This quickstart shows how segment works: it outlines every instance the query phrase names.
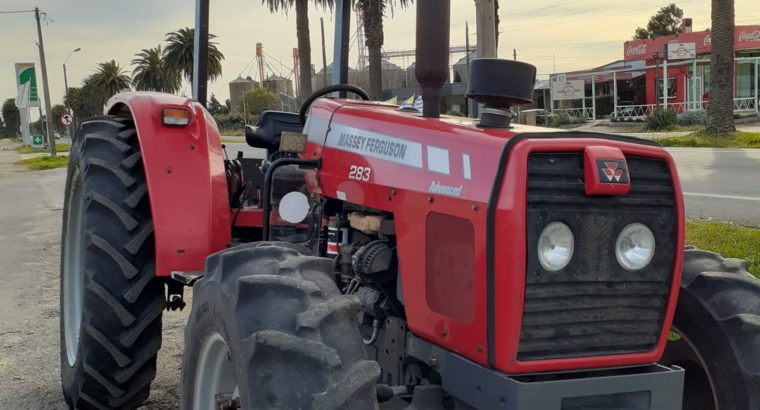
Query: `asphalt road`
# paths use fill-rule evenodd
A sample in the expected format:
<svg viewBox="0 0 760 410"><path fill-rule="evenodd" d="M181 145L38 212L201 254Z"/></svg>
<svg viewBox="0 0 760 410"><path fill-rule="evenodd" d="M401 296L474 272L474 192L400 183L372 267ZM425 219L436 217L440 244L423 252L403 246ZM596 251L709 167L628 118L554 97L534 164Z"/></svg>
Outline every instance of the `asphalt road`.
<svg viewBox="0 0 760 410"><path fill-rule="evenodd" d="M685 195L685 204L688 218L709 218L734 222L746 226L760 227L760 149L715 149L693 148L671 148L667 149L675 159ZM263 150L252 148L243 143L226 143L229 156L235 156L237 151L243 151L246 157L263 157Z"/></svg>

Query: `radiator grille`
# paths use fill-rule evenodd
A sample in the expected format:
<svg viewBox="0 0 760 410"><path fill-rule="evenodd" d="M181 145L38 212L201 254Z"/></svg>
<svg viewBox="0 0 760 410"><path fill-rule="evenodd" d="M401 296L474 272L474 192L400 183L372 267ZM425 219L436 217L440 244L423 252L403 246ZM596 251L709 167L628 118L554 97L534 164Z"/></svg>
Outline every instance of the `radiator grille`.
<svg viewBox="0 0 760 410"><path fill-rule="evenodd" d="M676 212L673 188L667 163L660 160L630 156L626 158L631 178L631 190L627 196L585 196L583 153L540 153L530 155L528 167L527 216L527 243L528 247L525 300L518 359L529 360L629 353L650 351L656 346L663 324L674 264L676 237ZM614 253L615 240L622 229L631 222L645 223L653 232L656 240L655 254L651 263L641 271L631 272L619 266ZM559 272L545 272L538 261L536 250L538 237L545 226L554 221L565 222L575 235L575 252L569 265Z"/></svg>

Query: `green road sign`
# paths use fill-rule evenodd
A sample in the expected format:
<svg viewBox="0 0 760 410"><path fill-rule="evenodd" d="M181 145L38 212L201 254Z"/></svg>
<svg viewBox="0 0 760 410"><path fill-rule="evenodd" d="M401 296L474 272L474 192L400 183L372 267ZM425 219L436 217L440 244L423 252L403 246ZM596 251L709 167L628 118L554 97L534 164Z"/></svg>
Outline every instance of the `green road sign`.
<svg viewBox="0 0 760 410"><path fill-rule="evenodd" d="M31 140L32 138L32 148L35 149L43 149L44 147L44 137L41 135L34 134L36 135L32 135Z"/></svg>

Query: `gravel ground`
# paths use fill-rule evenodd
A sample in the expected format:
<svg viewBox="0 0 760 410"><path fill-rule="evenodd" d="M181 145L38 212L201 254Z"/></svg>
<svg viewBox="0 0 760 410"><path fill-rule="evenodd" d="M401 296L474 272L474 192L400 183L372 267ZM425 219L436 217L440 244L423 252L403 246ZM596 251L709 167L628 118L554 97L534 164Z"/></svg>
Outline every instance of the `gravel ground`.
<svg viewBox="0 0 760 410"><path fill-rule="evenodd" d="M24 171L12 164L21 158L8 142L0 141L0 284L0 382L0 409L66 409L60 388L59 317L59 269L60 235L65 174L65 169L42 171ZM179 373L183 344L183 330L190 306L183 312L165 312L164 317L163 345L159 355L157 376L153 384L150 398L142 408L147 409L168 409L177 407L179 394Z"/></svg>

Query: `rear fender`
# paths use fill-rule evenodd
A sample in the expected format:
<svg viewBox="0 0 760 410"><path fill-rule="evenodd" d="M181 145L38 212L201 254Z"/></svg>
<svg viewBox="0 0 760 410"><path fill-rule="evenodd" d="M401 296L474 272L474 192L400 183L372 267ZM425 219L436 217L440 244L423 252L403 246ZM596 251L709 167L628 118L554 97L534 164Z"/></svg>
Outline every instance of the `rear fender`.
<svg viewBox="0 0 760 410"><path fill-rule="evenodd" d="M131 116L135 122L145 171L153 219L156 250L156 275L169 276L172 271L203 271L206 256L227 247L231 239L231 222L226 177L219 133L213 117L198 103L190 99L166 94L138 92L119 93L109 101L107 113L112 115ZM162 108L167 107L186 107L191 113L190 125L182 127L163 125Z"/></svg>

